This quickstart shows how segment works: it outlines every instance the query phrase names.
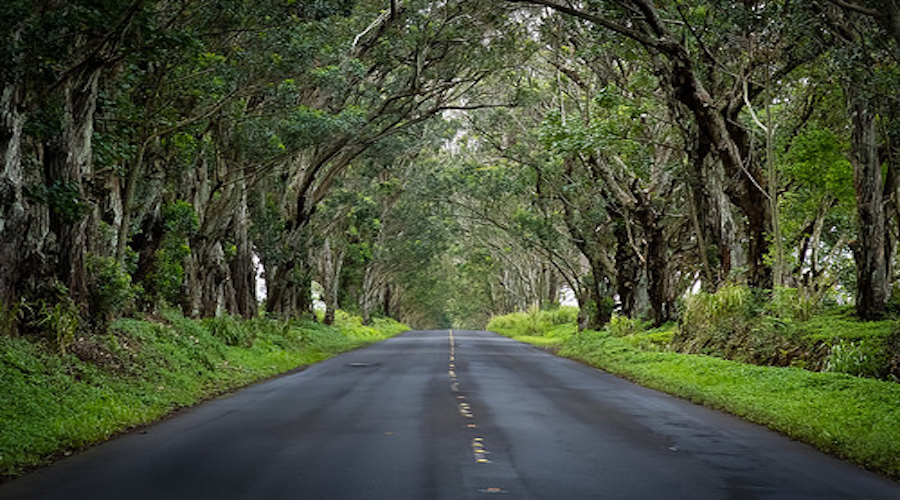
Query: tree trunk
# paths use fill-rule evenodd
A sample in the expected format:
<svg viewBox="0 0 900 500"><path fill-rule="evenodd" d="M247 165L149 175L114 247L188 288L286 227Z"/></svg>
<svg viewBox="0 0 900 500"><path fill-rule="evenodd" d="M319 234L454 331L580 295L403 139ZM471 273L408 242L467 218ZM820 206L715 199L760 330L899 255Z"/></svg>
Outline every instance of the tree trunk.
<svg viewBox="0 0 900 500"><path fill-rule="evenodd" d="M267 295L266 308L267 312L280 315L285 318L294 317L301 317L314 318L311 291L312 271L309 266L308 243L304 226L286 231L283 242L285 247L290 249L289 253L275 262L264 262L267 271L266 276Z"/></svg>
<svg viewBox="0 0 900 500"><path fill-rule="evenodd" d="M701 82L687 50L682 44L674 44L667 53L672 63L671 67L658 63L657 72L663 82L667 85L675 100L689 109L696 123L700 143L708 145L710 151L714 151L724 170L725 177L733 180L721 189L746 217L746 233L748 240L747 259L749 267L748 282L753 286L771 287L771 269L764 259L767 248L766 236L771 219L768 201L765 195L766 179L755 162L749 160L749 137L746 131L738 125L737 116L742 108L738 105L722 110ZM718 206L720 221L726 223L724 206ZM720 244L720 254L727 254L729 246L723 240ZM709 200L715 201L717 192L711 192ZM723 238L728 238L723 227ZM730 265L723 260L726 269ZM703 155L697 158L702 162Z"/></svg>
<svg viewBox="0 0 900 500"><path fill-rule="evenodd" d="M331 238L326 236L323 246L319 261L319 275L323 289L322 299L326 307L324 318L323 323L331 326L334 322L335 312L338 306L338 295L340 287L340 279L344 258L344 254L343 250L335 250L331 242Z"/></svg>
<svg viewBox="0 0 900 500"><path fill-rule="evenodd" d="M400 316L400 300L396 287L390 284L386 284L384 287L383 298L383 309L386 316L399 320Z"/></svg>
<svg viewBox="0 0 900 500"><path fill-rule="evenodd" d="M628 221L621 217L616 223L614 233L617 242L615 255L616 269L615 284L623 316L636 318L645 314L650 299L648 294L647 283L644 271L645 266L641 261L641 256L635 248L635 235L631 234Z"/></svg>
<svg viewBox="0 0 900 500"><path fill-rule="evenodd" d="M746 159L742 164L737 166L722 162L727 175L738 182L733 182L724 189L729 198L740 210L746 218L747 255L746 256L748 268L747 282L752 287L770 289L773 285L773 274L771 265L767 263L768 240L766 236L771 233L772 223L772 204L767 195L769 190L767 177L753 155L750 134L740 123L739 113L742 107L734 105L724 112L728 135L734 143L741 158Z"/></svg>
<svg viewBox="0 0 900 500"><path fill-rule="evenodd" d="M91 143L101 70L96 68L85 68L77 72L65 85L64 100L64 118L62 134L50 142L45 159L45 183L52 190L58 190L50 216L51 229L56 236L57 260L55 277L67 287L72 298L79 304L84 306L88 305L88 283L86 266L87 238L91 232L84 209L87 202L83 183L90 177L92 150Z"/></svg>
<svg viewBox="0 0 900 500"><path fill-rule="evenodd" d="M848 110L852 124L851 145L852 149L851 160L853 166L859 233L854 250L857 272L856 310L859 316L866 319L878 319L885 313L889 287L885 212L884 205L882 172L877 150L876 115L871 103L860 91L858 84L851 83L847 86Z"/></svg>
<svg viewBox="0 0 900 500"><path fill-rule="evenodd" d="M230 270L225 260L225 254L221 242L200 236L191 242L191 252L185 268L185 275L187 286L183 307L184 313L193 317L215 317L227 309L229 303L234 304L234 293L230 277Z"/></svg>
<svg viewBox="0 0 900 500"><path fill-rule="evenodd" d="M366 265L364 274L361 293L360 294L359 303L363 324L368 325L371 323L371 315L378 301L378 293L379 289L376 277L375 263L371 262Z"/></svg>
<svg viewBox="0 0 900 500"><path fill-rule="evenodd" d="M542 301L547 304L554 305L559 305L559 280L556 272L553 267L549 265L544 266L543 273L545 284L544 288L545 292L542 298Z"/></svg>
<svg viewBox="0 0 900 500"><path fill-rule="evenodd" d="M25 256L26 230L28 215L23 192L25 176L22 160L21 144L25 117L22 107L22 89L17 85L9 83L0 88L0 153L2 160L2 171L0 171L0 306L7 308L18 301L21 293L19 282L22 276L22 262Z"/></svg>
<svg viewBox="0 0 900 500"><path fill-rule="evenodd" d="M585 275L581 276L575 286L574 292L579 306L578 321L578 330L599 330L610 321L612 311L612 305L611 292L604 287L614 272L614 264L605 265L602 252L606 251L606 245L597 238L604 233L593 228L584 231L579 213L576 208L567 203L564 207L564 222L575 246L579 251L584 261L583 267L587 268ZM566 161L567 173L571 176L575 163L572 159Z"/></svg>
<svg viewBox="0 0 900 500"><path fill-rule="evenodd" d="M648 283L647 287L654 325L659 326L673 318L674 311L670 299L669 287L670 281L667 254L667 243L663 227L659 222L658 217L653 208L645 205L638 213L647 243L645 259L645 264Z"/></svg>
<svg viewBox="0 0 900 500"><path fill-rule="evenodd" d="M241 193L241 201L234 222L237 254L234 259L229 263L231 279L235 297L234 308L229 310L230 313L239 315L247 319L255 317L258 312L258 307L256 293L256 271L253 261L253 252L249 234L250 222L246 186L243 180L240 185Z"/></svg>
<svg viewBox="0 0 900 500"><path fill-rule="evenodd" d="M578 325L580 331L589 330L598 330L604 327L611 319L612 311L612 301L607 291L603 279L603 265L596 259L588 259L590 263L591 273L583 278L583 284L575 294L579 304Z"/></svg>
<svg viewBox="0 0 900 500"><path fill-rule="evenodd" d="M310 292L311 279L306 264L300 260L293 260L283 264L279 264L271 275L267 285L268 294L266 306L267 312L276 314L285 318L296 317L312 318L312 298Z"/></svg>
<svg viewBox="0 0 900 500"><path fill-rule="evenodd" d="M697 234L699 259L704 268L703 288L709 292L714 292L730 275L732 270L743 266L743 252L738 242L736 225L731 210L731 204L725 192L724 172L722 166L711 158L711 145L708 137L700 131L686 105L671 98L669 104L672 115L680 125L688 159L687 166L687 176L692 216L696 218L694 230ZM668 78L662 78L662 82L667 82ZM662 72L661 77L667 76Z"/></svg>

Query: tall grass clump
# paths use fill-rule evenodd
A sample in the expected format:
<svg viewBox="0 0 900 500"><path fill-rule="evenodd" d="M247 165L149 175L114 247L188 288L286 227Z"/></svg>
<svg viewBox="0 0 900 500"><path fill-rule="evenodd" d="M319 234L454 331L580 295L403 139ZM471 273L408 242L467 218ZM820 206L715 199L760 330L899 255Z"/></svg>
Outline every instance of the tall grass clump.
<svg viewBox="0 0 900 500"><path fill-rule="evenodd" d="M684 302L680 330L673 340L673 347L680 352L717 355L721 357L728 357L729 351L733 349L735 341L747 335L753 327L752 321L755 315L757 304L750 289L746 286L730 285L722 288L715 293L700 292L687 297Z"/></svg>
<svg viewBox="0 0 900 500"><path fill-rule="evenodd" d="M703 292L687 297L684 302L679 328L670 347L677 352L709 355L758 365L797 366L817 370L822 368L827 351L821 344L799 333L797 326L810 320L819 308L815 300L794 289L759 290L740 285L728 285L711 294Z"/></svg>
<svg viewBox="0 0 900 500"><path fill-rule="evenodd" d="M849 374L854 376L876 378L887 378L891 372L890 359L890 354L885 348L885 343L875 339L845 340L840 338L831 346L831 350L826 362L825 371Z"/></svg>
<svg viewBox="0 0 900 500"><path fill-rule="evenodd" d="M560 339L575 333L577 323L578 309L574 307L561 307L551 310L542 310L536 307L532 307L526 312L518 312L492 318L485 327L492 331L516 338L523 337L546 337L547 343L552 343L556 339Z"/></svg>
<svg viewBox="0 0 900 500"><path fill-rule="evenodd" d="M776 287L771 293L770 301L768 301L767 308L770 313L778 317L791 319L803 322L808 321L817 313L821 311L821 298L810 294L803 290L798 288Z"/></svg>
<svg viewBox="0 0 900 500"><path fill-rule="evenodd" d="M633 319L626 316L621 316L616 314L612 316L605 328L613 335L619 337L624 337L641 332L649 328L653 323L648 321L643 321L639 319Z"/></svg>

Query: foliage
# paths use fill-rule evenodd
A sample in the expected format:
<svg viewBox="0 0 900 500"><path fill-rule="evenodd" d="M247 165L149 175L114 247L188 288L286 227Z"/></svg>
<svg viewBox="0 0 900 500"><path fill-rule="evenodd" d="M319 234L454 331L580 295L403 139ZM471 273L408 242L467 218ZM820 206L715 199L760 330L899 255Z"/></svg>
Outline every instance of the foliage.
<svg viewBox="0 0 900 500"><path fill-rule="evenodd" d="M257 333L255 327L256 323L243 324L235 318L230 316L217 316L219 317L205 318L203 321L204 326L212 336L226 345L245 348L252 347L255 337Z"/></svg>
<svg viewBox="0 0 900 500"><path fill-rule="evenodd" d="M721 288L713 294L703 292L687 297L682 318L683 324L698 328L715 327L718 323L745 320L753 316L757 305L754 301L751 290L747 286L730 285Z"/></svg>
<svg viewBox="0 0 900 500"><path fill-rule="evenodd" d="M532 307L528 312L521 312L495 316L487 323L486 329L519 339L529 339L528 341L542 346L549 347L557 346L577 331L577 323L578 309L573 307L561 307L555 310L540 310Z"/></svg>
<svg viewBox="0 0 900 500"><path fill-rule="evenodd" d="M710 355L762 365L795 366L816 370L836 371L855 375L888 378L890 354L887 341L896 330L896 321L865 322L853 317L848 308L826 308L809 297L805 297L802 290L783 288L767 293L754 293L746 287L726 287L713 294L701 293L687 298L678 332L673 339L671 348L679 352Z"/></svg>
<svg viewBox="0 0 900 500"><path fill-rule="evenodd" d="M816 301L815 297L805 295L803 290L794 288L789 288L781 287L773 290L770 298L767 304L767 308L770 313L777 317L792 319L798 321L807 321L811 319L815 313L819 311L822 305Z"/></svg>
<svg viewBox="0 0 900 500"><path fill-rule="evenodd" d="M156 265L155 271L150 277L152 288L156 293L158 298L165 301L169 304L180 304L183 292L184 277L184 262L192 253L187 239L197 231L199 225L197 216L192 205L184 201L178 201L167 205L163 209L162 214L164 233L162 244L155 255Z"/></svg>
<svg viewBox="0 0 900 500"><path fill-rule="evenodd" d="M16 336L19 331L19 324L24 316L26 303L23 299L18 302L7 304L0 302L0 336Z"/></svg>
<svg viewBox="0 0 900 500"><path fill-rule="evenodd" d="M679 333L673 341L673 347L680 352L703 354L710 354L725 358L732 356L749 354L746 343L753 337L757 319L762 305L747 286L730 285L722 288L713 294L702 292L686 298Z"/></svg>
<svg viewBox="0 0 900 500"><path fill-rule="evenodd" d="M122 315L132 303L139 290L132 282L131 277L114 258L94 255L89 255L88 269L90 276L89 290L91 295L90 302L92 318L95 324L100 330L104 330L114 317Z"/></svg>
<svg viewBox="0 0 900 500"><path fill-rule="evenodd" d="M48 206L52 212L65 222L72 223L82 219L88 212L90 208L84 197L78 184L70 181L55 181L49 185L42 184L33 187L27 192L28 197L34 201Z"/></svg>
<svg viewBox="0 0 900 500"><path fill-rule="evenodd" d="M606 328L612 335L619 337L623 337L635 334L648 328L650 324L640 320L617 315L613 315Z"/></svg>
<svg viewBox="0 0 900 500"><path fill-rule="evenodd" d="M164 310L162 317L155 321L120 319L113 323L110 335L102 339L76 338L70 341L65 352L47 350L42 343L23 337L0 336L0 377L3 381L0 405L0 477L9 478L62 454L102 441L135 426L149 423L174 410L254 382L396 334L406 329L403 325L383 319L368 327L360 328L358 320L341 314L344 325L333 328L309 322L286 322L262 318L246 321L225 317L199 321L185 318L173 310Z"/></svg>
<svg viewBox="0 0 900 500"><path fill-rule="evenodd" d="M825 366L825 371L847 374L862 377L882 378L886 377L889 371L889 353L885 350L885 342L872 339L862 339L854 341L840 339L831 346L831 351Z"/></svg>
<svg viewBox="0 0 900 500"><path fill-rule="evenodd" d="M74 340L81 323L81 315L74 301L69 297L60 297L55 300L40 299L37 303L28 303L23 305L27 309L26 316L26 327L29 331L38 332L47 339L51 341L60 356L64 356Z"/></svg>

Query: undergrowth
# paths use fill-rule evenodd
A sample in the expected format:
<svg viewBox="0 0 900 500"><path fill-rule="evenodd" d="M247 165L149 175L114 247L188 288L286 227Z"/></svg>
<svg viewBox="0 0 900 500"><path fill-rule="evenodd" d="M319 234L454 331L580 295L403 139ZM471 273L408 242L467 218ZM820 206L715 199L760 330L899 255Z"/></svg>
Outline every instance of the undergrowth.
<svg viewBox="0 0 900 500"><path fill-rule="evenodd" d="M853 375L896 380L900 373L894 369L900 355L893 347L900 335L900 324L892 320L865 322L853 317L851 309L838 307L824 309L795 289L753 290L745 286L726 286L714 294L701 293L688 297L685 301L679 328L670 346L673 351L694 354L705 354L732 360L766 366L794 366L815 371L831 371Z"/></svg>
<svg viewBox="0 0 900 500"><path fill-rule="evenodd" d="M557 309L546 311L534 307L525 312L520 312L492 318L486 327L491 331L504 332L508 335L524 339L533 344L551 347L558 344L564 339L576 332L578 309L574 307L561 307Z"/></svg>
<svg viewBox="0 0 900 500"><path fill-rule="evenodd" d="M0 479L13 477L56 456L102 441L124 430L151 422L174 410L254 382L400 333L408 328L389 319L375 320L372 326L363 326L358 318L339 312L335 327L299 320L285 321L262 318L243 321L228 316L195 321L169 310L153 321L122 319L115 321L106 336L72 338L61 351L57 338L0 335L0 468Z"/></svg>

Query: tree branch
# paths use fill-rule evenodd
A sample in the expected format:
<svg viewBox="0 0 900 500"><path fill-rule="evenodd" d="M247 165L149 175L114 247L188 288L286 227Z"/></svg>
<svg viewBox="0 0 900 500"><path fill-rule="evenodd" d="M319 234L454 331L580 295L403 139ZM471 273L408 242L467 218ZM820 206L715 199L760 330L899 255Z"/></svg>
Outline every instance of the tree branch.
<svg viewBox="0 0 900 500"><path fill-rule="evenodd" d="M568 6L558 4L550 0L506 0L509 2L544 6L565 14L585 20L603 27L632 39L646 46L660 49L662 45L659 40L656 40L637 30L612 22L605 18L587 13Z"/></svg>
<svg viewBox="0 0 900 500"><path fill-rule="evenodd" d="M827 1L848 10L852 11L869 16L874 17L880 17L881 13L877 10L868 8L842 0L825 0Z"/></svg>

